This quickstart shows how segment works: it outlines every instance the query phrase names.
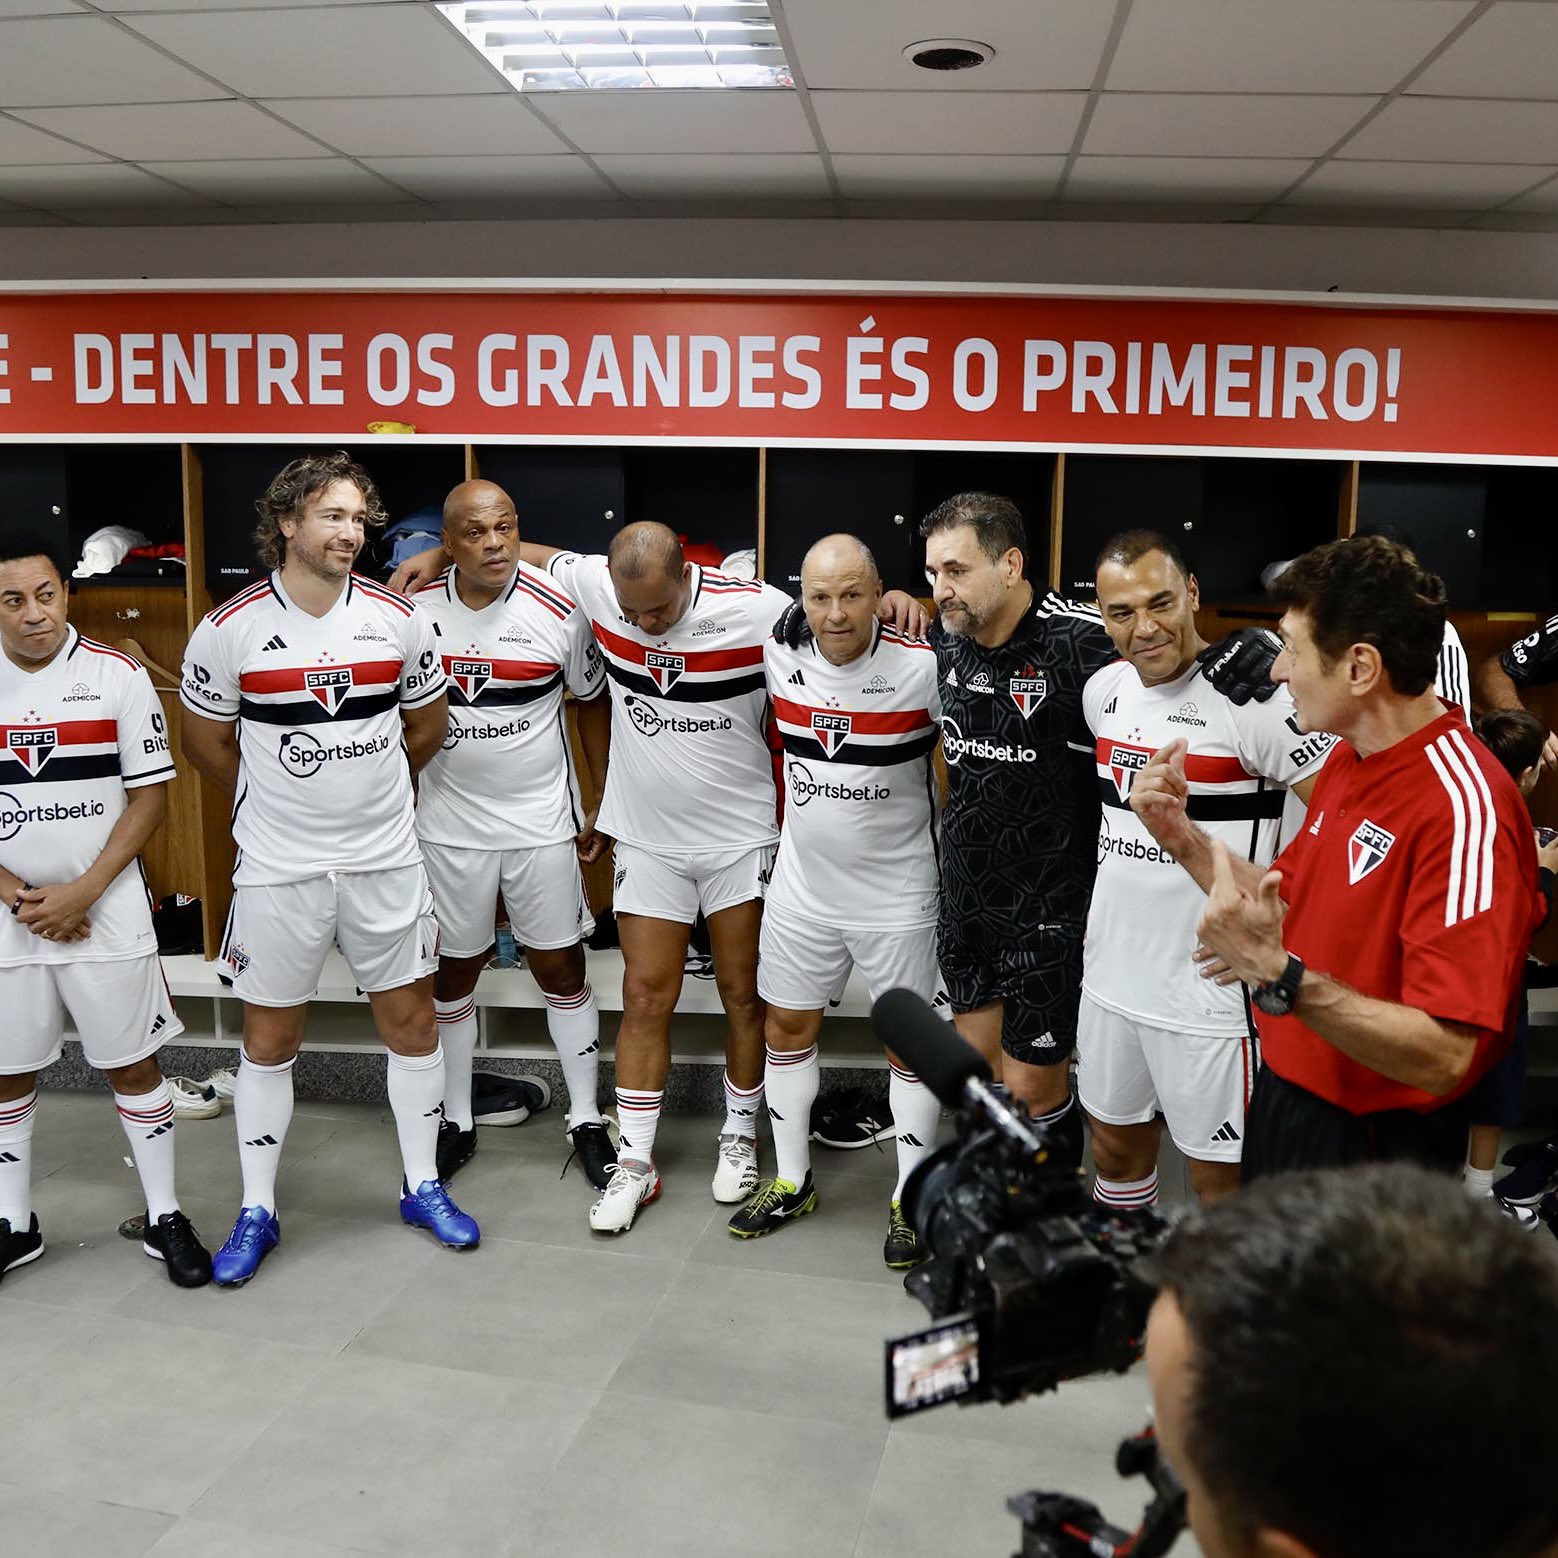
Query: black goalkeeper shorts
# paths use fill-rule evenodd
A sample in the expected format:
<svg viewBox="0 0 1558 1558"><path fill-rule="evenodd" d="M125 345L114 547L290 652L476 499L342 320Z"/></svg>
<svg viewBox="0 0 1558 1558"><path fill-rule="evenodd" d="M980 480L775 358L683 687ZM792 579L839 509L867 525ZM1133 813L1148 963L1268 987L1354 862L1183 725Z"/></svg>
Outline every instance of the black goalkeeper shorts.
<svg viewBox="0 0 1558 1558"><path fill-rule="evenodd" d="M1082 971L1083 926L1057 926L1026 938L1022 944L995 943L985 930L972 934L944 919L938 927L938 959L953 1012L958 1015L999 1002L1003 1003L1002 1051L1016 1060L1043 1067L1067 1062L1075 1049Z"/></svg>

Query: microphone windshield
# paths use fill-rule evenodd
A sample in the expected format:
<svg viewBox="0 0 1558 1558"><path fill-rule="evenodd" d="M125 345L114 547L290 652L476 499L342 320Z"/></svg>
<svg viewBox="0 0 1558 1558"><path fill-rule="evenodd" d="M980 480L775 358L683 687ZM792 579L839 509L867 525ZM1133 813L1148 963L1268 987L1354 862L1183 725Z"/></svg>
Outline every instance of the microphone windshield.
<svg viewBox="0 0 1558 1558"><path fill-rule="evenodd" d="M912 992L902 988L886 991L872 1006L871 1021L883 1043L909 1067L943 1104L956 1108L962 1104L965 1084L970 1078L989 1083L993 1072L981 1054L958 1035L951 1025L937 1016L931 1006Z"/></svg>

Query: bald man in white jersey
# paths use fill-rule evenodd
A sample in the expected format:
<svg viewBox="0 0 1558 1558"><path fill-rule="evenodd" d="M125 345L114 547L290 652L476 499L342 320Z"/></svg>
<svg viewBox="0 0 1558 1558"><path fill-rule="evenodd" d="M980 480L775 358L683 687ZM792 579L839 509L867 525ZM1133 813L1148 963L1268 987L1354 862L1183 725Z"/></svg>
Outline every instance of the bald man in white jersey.
<svg viewBox="0 0 1558 1558"><path fill-rule="evenodd" d="M283 468L259 502L258 550L274 572L202 619L187 647L181 688L184 750L199 771L236 795L232 824L237 851L233 903L221 952L234 991L244 1002L244 1039L233 1102L245 1190L235 1229L212 1263L218 1285L247 1283L281 1237L274 1188L293 1106L292 1066L302 1042L307 1008L332 943L339 944L389 1053L388 1090L402 1155L401 1217L448 1247L467 1250L479 1244L478 1225L452 1202L438 1177L436 1154L446 1081L432 1001L438 941L431 893L414 829L412 776L438 751L449 729L445 680L430 619L407 600L352 572L369 524L383 519L372 478L344 453L309 455Z"/></svg>

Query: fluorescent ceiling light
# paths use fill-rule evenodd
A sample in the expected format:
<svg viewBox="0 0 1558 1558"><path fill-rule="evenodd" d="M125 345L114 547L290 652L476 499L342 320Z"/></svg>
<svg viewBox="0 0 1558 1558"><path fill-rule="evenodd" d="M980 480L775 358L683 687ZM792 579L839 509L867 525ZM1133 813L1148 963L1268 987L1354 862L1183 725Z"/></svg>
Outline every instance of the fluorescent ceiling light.
<svg viewBox="0 0 1558 1558"><path fill-rule="evenodd" d="M645 0L532 0L528 3L445 4L437 6L519 91L662 88L789 88L794 84L767 4L752 0L716 0L712 3L663 4Z"/></svg>

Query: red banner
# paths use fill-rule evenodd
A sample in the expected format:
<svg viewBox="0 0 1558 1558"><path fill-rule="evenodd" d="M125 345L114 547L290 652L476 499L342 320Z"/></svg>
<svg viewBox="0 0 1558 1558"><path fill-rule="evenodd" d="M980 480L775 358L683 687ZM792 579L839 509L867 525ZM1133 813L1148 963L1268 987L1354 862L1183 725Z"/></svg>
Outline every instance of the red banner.
<svg viewBox="0 0 1558 1558"><path fill-rule="evenodd" d="M302 291L0 294L0 438L134 436L164 439L357 438L373 423L396 422L445 439L629 443L655 440L1224 450L1558 461L1558 315L1542 312L1110 296L516 292Z"/></svg>

